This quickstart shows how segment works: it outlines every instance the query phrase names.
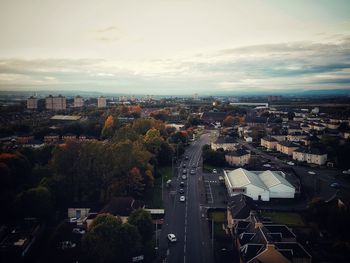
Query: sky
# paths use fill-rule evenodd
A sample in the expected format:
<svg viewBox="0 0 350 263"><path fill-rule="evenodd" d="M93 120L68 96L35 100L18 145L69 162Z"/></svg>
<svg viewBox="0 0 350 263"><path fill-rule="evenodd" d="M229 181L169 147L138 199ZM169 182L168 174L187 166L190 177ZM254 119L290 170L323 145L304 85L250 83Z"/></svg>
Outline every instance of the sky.
<svg viewBox="0 0 350 263"><path fill-rule="evenodd" d="M295 0L291 1L279 0L229 0L137 0L94 0L0 0L0 90L14 90L37 91L43 90L62 91L67 90L109 92L132 94L181 95L199 94L204 95L226 94L243 92L260 93L291 92L309 90L350 89L350 1L332 0Z"/></svg>

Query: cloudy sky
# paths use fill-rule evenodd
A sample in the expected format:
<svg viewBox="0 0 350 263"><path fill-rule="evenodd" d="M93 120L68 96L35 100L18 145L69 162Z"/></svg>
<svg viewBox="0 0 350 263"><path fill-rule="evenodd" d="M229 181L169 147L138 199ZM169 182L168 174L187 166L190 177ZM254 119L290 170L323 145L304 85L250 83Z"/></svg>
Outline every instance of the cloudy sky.
<svg viewBox="0 0 350 263"><path fill-rule="evenodd" d="M350 89L350 1L346 0L292 0L244 0L240 1L212 0L97 0L0 0L0 90L76 90L144 94L178 95L183 94L225 94L241 92L282 92L317 89Z"/></svg>

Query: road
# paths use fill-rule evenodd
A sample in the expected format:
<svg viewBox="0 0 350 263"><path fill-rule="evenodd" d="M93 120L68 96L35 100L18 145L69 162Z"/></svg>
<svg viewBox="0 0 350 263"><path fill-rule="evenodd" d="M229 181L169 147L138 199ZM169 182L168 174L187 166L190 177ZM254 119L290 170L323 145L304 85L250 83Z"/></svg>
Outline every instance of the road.
<svg viewBox="0 0 350 263"><path fill-rule="evenodd" d="M164 192L164 197L165 215L163 227L160 235L158 252L159 254L158 261L174 263L183 262L200 262L209 263L213 262L211 247L211 243L206 216L201 216L206 213L200 209L204 206L204 192L201 162L201 152L202 146L209 143L209 134L203 134L199 139L191 144L186 150L184 156L188 155L188 160L182 160L180 167L172 180L171 187ZM181 181L185 181L185 202L179 202L180 194L178 193L179 185ZM167 239L167 234L174 233L178 242L170 243ZM183 167L182 169L183 162L186 164L187 176L186 180L181 179ZM190 174L190 169L195 169L197 174L193 175ZM194 164L195 168L191 168Z"/></svg>

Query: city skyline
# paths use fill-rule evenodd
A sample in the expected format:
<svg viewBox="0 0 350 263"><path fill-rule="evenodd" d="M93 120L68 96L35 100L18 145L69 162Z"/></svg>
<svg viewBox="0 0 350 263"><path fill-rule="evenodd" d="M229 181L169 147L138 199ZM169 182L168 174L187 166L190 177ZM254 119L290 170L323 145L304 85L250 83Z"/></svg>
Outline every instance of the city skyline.
<svg viewBox="0 0 350 263"><path fill-rule="evenodd" d="M139 3L135 1L85 1L64 2L60 1L0 1L0 32L2 39L0 46L0 90L45 91L94 91L131 94L180 95L198 94L257 93L263 92L282 93L316 90L350 90L350 4L346 1L221 1L217 3L206 1L155 1Z"/></svg>

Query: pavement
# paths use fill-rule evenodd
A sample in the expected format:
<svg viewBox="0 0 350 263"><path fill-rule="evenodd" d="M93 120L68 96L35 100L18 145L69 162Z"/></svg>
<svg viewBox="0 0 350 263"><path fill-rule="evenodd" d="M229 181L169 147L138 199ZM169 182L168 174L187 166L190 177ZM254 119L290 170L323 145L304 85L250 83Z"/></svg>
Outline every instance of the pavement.
<svg viewBox="0 0 350 263"><path fill-rule="evenodd" d="M164 199L165 215L161 233L159 238L158 257L157 262L193 262L214 263L211 247L211 243L206 213L206 193L203 179L202 170L201 154L203 145L208 144L210 139L208 134L203 134L199 139L191 144L186 150L184 156L189 156L188 160L182 160L172 179L171 187L167 188L164 192ZM179 202L180 194L178 193L179 185L181 181L185 181L185 202ZM182 173L182 166L185 162L188 171L186 180L181 179ZM167 236L170 232L176 235L177 241L172 243L168 241ZM190 169L196 169L196 175L190 175ZM191 168L194 163L197 168Z"/></svg>

